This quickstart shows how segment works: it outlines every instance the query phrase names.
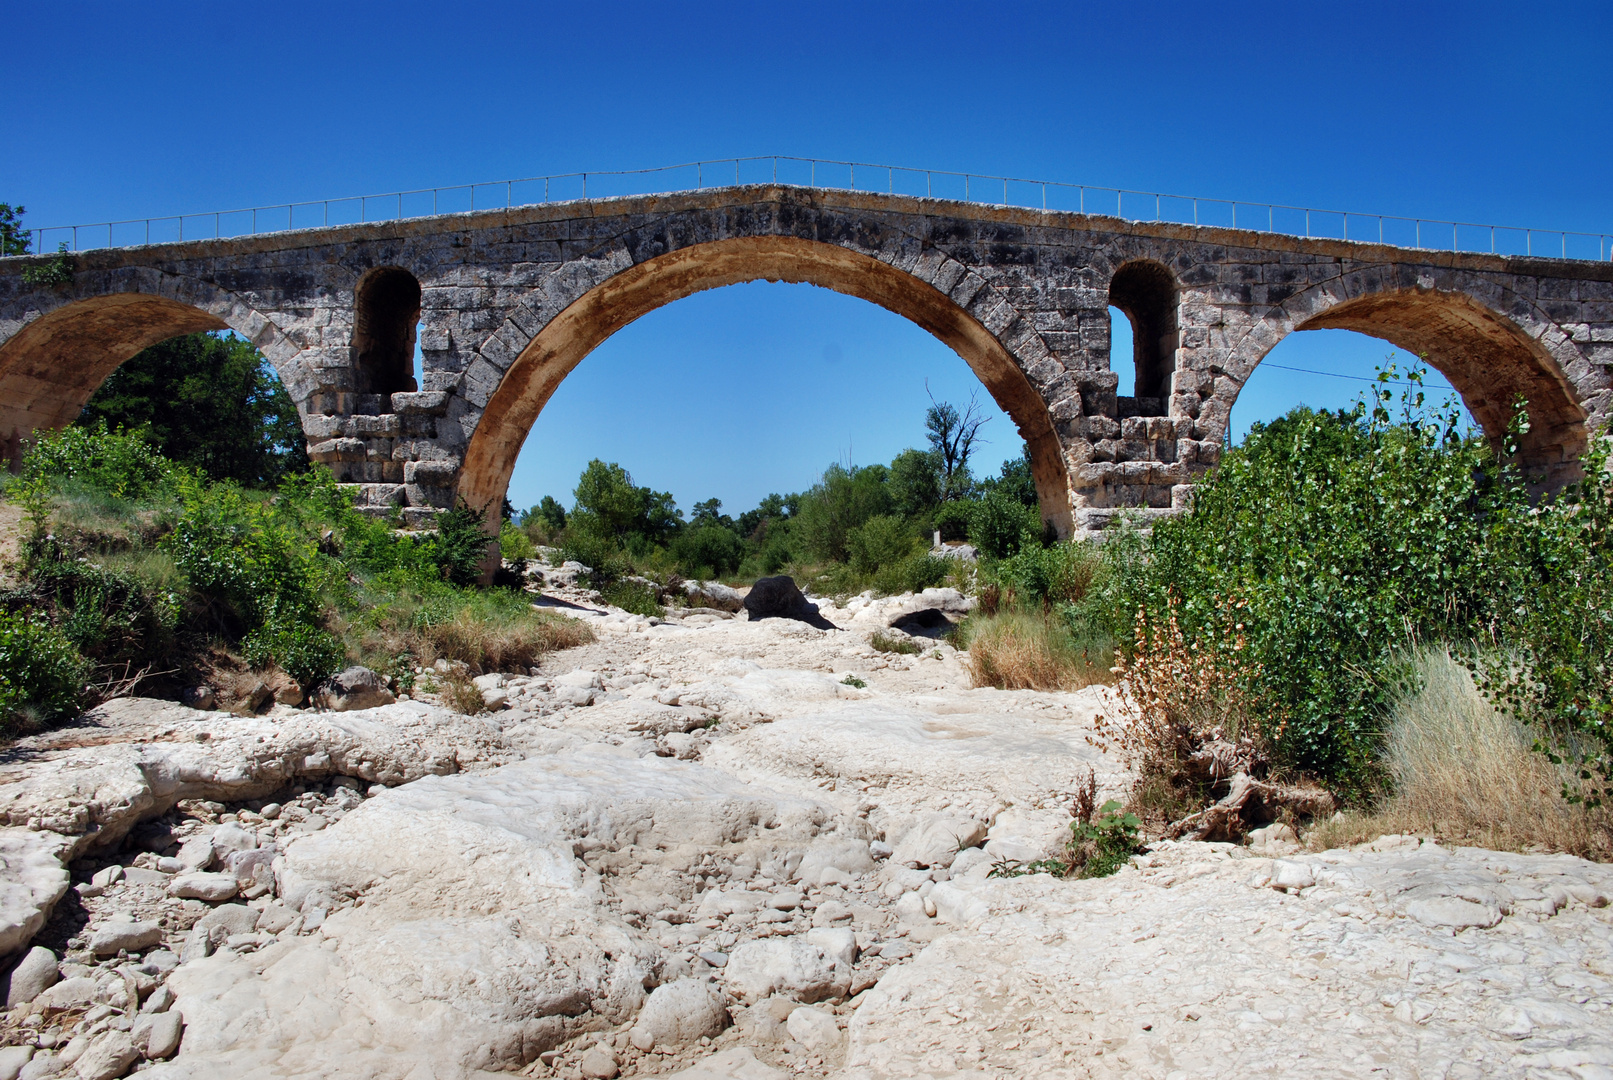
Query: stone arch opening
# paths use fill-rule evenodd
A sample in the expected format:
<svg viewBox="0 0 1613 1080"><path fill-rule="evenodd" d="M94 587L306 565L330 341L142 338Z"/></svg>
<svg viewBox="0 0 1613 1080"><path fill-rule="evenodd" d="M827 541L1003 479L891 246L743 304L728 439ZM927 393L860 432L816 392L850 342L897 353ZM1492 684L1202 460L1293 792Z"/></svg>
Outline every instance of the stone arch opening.
<svg viewBox="0 0 1613 1080"><path fill-rule="evenodd" d="M526 435L558 385L582 359L614 332L650 311L697 292L755 280L812 284L876 303L929 331L964 359L1015 424L1030 450L1032 467L1043 514L1061 536L1071 529L1069 482L1062 452L1047 407L1003 345L986 328L935 287L874 258L827 243L792 237L764 236L715 241L680 249L640 263L597 285L556 315L530 340L503 377L486 406L465 454L458 494L473 506L499 506Z"/></svg>
<svg viewBox="0 0 1613 1080"><path fill-rule="evenodd" d="M375 268L362 277L355 290L354 325L351 352L355 393L361 397L356 412L391 413L390 394L418 390L414 372L415 341L421 310L422 289L417 278L408 270L393 266ZM363 401L366 396L376 400Z"/></svg>
<svg viewBox="0 0 1613 1080"><path fill-rule="evenodd" d="M142 350L167 339L200 331L233 329L223 318L190 305L163 297L133 293L121 293L70 302L28 323L0 348L0 438L10 439L14 433L25 438L35 431L61 429L76 419L91 396L119 366Z"/></svg>
<svg viewBox="0 0 1613 1080"><path fill-rule="evenodd" d="M1519 399L1527 401L1530 429L1519 441L1519 463L1543 491L1556 489L1582 476L1579 459L1588 445L1587 416L1557 360L1543 344L1510 319L1464 293L1418 289L1375 293L1340 303L1296 323L1293 330L1344 329L1381 339L1422 358L1449 381L1492 444L1500 445Z"/></svg>
<svg viewBox="0 0 1613 1080"><path fill-rule="evenodd" d="M1514 401L1527 400L1530 429L1520 440L1520 463L1529 474L1539 476L1545 489L1554 489L1581 476L1579 459L1587 446L1586 414L1554 357L1516 324L1465 294L1418 290L1373 294L1337 305L1301 323L1296 329L1335 328L1353 330L1386 340L1405 350L1423 357L1452 383L1489 439L1498 445L1513 415Z"/></svg>
<svg viewBox="0 0 1613 1080"><path fill-rule="evenodd" d="M1132 396L1117 396L1118 416L1162 416L1168 413L1176 350L1179 344L1177 312L1177 285L1174 275L1163 264L1150 260L1134 260L1119 267L1111 279L1108 301L1110 306L1124 313L1131 324L1135 385Z"/></svg>

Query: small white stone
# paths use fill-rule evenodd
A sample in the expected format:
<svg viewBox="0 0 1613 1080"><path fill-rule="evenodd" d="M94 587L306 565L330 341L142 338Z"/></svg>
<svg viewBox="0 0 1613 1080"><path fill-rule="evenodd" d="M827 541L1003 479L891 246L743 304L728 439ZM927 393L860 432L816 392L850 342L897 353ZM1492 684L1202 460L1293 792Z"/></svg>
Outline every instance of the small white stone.
<svg viewBox="0 0 1613 1080"><path fill-rule="evenodd" d="M785 1026L793 1039L811 1051L820 1053L829 1050L838 1045L841 1039L841 1033L834 1015L826 1011L810 1007L804 1007L792 1010Z"/></svg>

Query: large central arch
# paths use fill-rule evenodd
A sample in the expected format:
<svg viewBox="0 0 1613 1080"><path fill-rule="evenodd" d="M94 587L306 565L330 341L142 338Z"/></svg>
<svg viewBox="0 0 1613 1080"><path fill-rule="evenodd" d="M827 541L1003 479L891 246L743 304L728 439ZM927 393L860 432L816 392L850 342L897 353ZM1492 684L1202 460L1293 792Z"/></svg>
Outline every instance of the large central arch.
<svg viewBox="0 0 1613 1080"><path fill-rule="evenodd" d="M1062 537L1071 531L1070 486L1065 462L1047 405L999 340L956 302L930 284L867 255L824 242L784 236L761 236L714 241L685 247L638 264L606 280L570 304L538 332L516 358L492 394L466 450L458 495L475 508L495 507L501 504L520 449L534 422L557 387L584 357L619 329L657 308L700 291L757 280L813 284L875 303L923 327L961 356L1016 425L1028 446L1042 514Z"/></svg>

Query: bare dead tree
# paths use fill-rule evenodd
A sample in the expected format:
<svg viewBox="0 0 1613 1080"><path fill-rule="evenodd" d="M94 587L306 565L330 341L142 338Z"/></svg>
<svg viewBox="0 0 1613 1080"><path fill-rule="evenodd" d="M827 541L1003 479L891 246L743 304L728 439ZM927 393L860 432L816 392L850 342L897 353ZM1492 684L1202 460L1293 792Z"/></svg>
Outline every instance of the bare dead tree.
<svg viewBox="0 0 1613 1080"><path fill-rule="evenodd" d="M991 417L982 416L976 393L972 393L966 408L961 411L950 403L936 401L925 380L926 391L932 403L926 414L925 423L929 444L942 466L942 499L959 498L962 481L968 477L967 465L975 443L988 441L979 437L979 430Z"/></svg>

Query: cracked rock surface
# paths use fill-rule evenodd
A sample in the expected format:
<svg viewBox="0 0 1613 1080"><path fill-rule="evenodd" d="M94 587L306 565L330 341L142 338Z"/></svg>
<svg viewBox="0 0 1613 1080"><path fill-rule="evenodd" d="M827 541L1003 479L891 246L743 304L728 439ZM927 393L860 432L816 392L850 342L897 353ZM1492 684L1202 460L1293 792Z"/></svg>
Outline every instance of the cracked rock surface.
<svg viewBox="0 0 1613 1080"><path fill-rule="evenodd" d="M655 621L601 607L556 573L551 601L590 621L600 638L525 675L483 676L490 713L466 718L423 698L340 714L287 709L245 718L132 698L108 704L72 727L13 744L0 764L0 948L14 965L0 1036L24 1076L454 1078L504 1073L573 1078L662 1074L693 1080L1208 1076L1613 1077L1613 872L1571 857L1506 855L1389 836L1356 850L1308 854L1279 837L1259 847L1164 842L1109 879L989 878L993 863L1056 853L1074 784L1093 768L1103 797L1122 793L1128 776L1086 741L1105 694L972 690L955 651L910 629L967 609L956 593L816 603L830 630L778 618L754 622L716 606ZM920 643L916 656L875 652L872 632Z"/></svg>

